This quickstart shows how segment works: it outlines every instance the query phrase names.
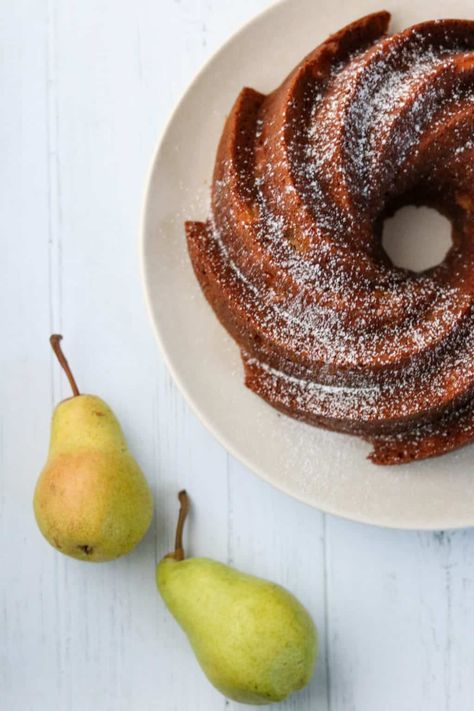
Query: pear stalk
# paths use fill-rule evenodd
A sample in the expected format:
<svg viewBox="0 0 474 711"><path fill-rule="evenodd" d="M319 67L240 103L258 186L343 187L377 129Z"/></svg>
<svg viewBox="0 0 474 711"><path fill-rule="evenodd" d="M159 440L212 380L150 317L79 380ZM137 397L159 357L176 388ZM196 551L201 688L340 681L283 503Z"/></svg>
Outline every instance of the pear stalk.
<svg viewBox="0 0 474 711"><path fill-rule="evenodd" d="M168 555L173 558L177 561L182 561L185 557L185 553L182 539L184 526L189 510L189 498L186 491L183 490L178 493L178 498L180 502L180 507L176 529L175 544L175 551Z"/></svg>
<svg viewBox="0 0 474 711"><path fill-rule="evenodd" d="M53 350L59 362L67 377L71 387L74 397L79 396L80 392L67 360L62 350L60 343L63 337L59 334L54 334L50 336L50 343Z"/></svg>

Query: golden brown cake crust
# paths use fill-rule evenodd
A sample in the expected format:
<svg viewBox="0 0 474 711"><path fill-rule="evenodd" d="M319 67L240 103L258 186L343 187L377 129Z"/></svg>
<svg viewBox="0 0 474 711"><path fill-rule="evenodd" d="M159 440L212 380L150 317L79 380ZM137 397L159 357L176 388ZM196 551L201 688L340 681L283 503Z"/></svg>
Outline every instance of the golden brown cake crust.
<svg viewBox="0 0 474 711"><path fill-rule="evenodd" d="M216 159L212 190L211 216L206 223L187 222L186 231L191 262L205 295L222 323L241 347L247 386L279 410L308 423L363 436L375 444L370 458L379 465L405 462L444 453L474 440L474 22L455 20L426 22L393 35L386 35L390 14L381 11L353 23L322 43L295 68L279 88L267 97L249 88L242 90L225 124ZM454 243L443 263L419 274L394 267L380 245L383 220L404 204L429 205L451 219Z"/></svg>

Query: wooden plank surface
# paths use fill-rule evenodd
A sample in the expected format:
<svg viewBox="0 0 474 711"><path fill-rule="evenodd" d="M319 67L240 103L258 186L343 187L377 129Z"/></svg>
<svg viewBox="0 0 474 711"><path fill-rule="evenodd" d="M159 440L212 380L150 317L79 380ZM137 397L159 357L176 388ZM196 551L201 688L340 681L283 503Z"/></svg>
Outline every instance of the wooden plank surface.
<svg viewBox="0 0 474 711"><path fill-rule="evenodd" d="M196 420L176 390L160 358L145 309L138 262L138 216L146 170L157 137L173 105L201 64L241 23L267 4L262 0L68 0L13 0L0 4L0 25L2 108L0 123L1 176L0 209L4 246L1 281L0 578L0 707L13 710L208 711L239 707L216 693L201 673L180 630L167 613L155 590L154 563L171 545L177 506L174 494L186 485L194 503L187 536L191 553L212 556L286 585L304 601L317 621L321 635L321 658L317 673L309 688L280 707L297 711L471 711L474 692L473 660L474 534L470 532L423 534L382 530L327 517L288 498L257 479L223 450ZM47 450L51 408L68 390L49 352L47 336L59 329L82 389L100 394L117 411L132 448L153 484L157 513L150 534L133 555L107 565L89 566L60 556L44 543L35 526L31 506L32 491Z"/></svg>

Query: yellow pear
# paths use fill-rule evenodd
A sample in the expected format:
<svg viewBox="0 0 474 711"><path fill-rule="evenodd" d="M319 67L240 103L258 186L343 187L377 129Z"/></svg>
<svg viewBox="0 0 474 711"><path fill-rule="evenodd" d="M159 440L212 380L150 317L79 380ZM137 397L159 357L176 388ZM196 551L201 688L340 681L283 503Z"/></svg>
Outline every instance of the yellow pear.
<svg viewBox="0 0 474 711"><path fill-rule="evenodd" d="M58 551L78 559L96 562L114 559L129 552L143 537L149 527L153 513L152 495L144 475L129 450L117 418L105 402L96 395L81 395L60 345L61 335L53 335L50 340L54 351L71 384L73 396L59 403L53 414L49 455L38 481L34 497L34 511L39 528L44 536Z"/></svg>
<svg viewBox="0 0 474 711"><path fill-rule="evenodd" d="M306 685L312 676L317 656L317 633L311 617L301 604L290 592L271 582L240 572L229 566L207 558L185 558L182 543L182 531L188 508L188 499L185 491L179 493L181 504L176 537L175 551L161 560L156 571L158 589L168 608L187 635L201 667L212 684L226 696L241 703L261 705L281 701Z"/></svg>

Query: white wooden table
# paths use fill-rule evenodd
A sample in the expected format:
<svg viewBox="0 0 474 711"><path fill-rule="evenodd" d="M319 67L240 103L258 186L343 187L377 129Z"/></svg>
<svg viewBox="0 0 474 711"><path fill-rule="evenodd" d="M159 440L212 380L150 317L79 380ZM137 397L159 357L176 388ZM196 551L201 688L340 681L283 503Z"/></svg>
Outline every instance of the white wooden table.
<svg viewBox="0 0 474 711"><path fill-rule="evenodd" d="M6 0L0 4L0 142L2 253L1 299L0 562L0 708L5 710L92 711L209 711L239 708L219 695L203 677L181 631L166 611L155 589L154 564L170 547L177 507L175 492L186 485L194 506L188 530L189 552L212 556L286 585L302 599L318 622L322 654L312 685L280 707L302 711L471 711L474 704L474 531L426 534L381 530L325 516L274 491L229 456L192 416L161 361L146 314L138 260L138 221L144 178L154 144L174 103L201 64L226 37L267 3L261 0ZM46 455L51 407L69 391L48 347L48 335L59 330L81 388L102 395L117 412L132 447L154 487L157 513L148 537L130 557L109 564L89 565L60 556L41 539L32 514L31 499L36 478Z"/></svg>

